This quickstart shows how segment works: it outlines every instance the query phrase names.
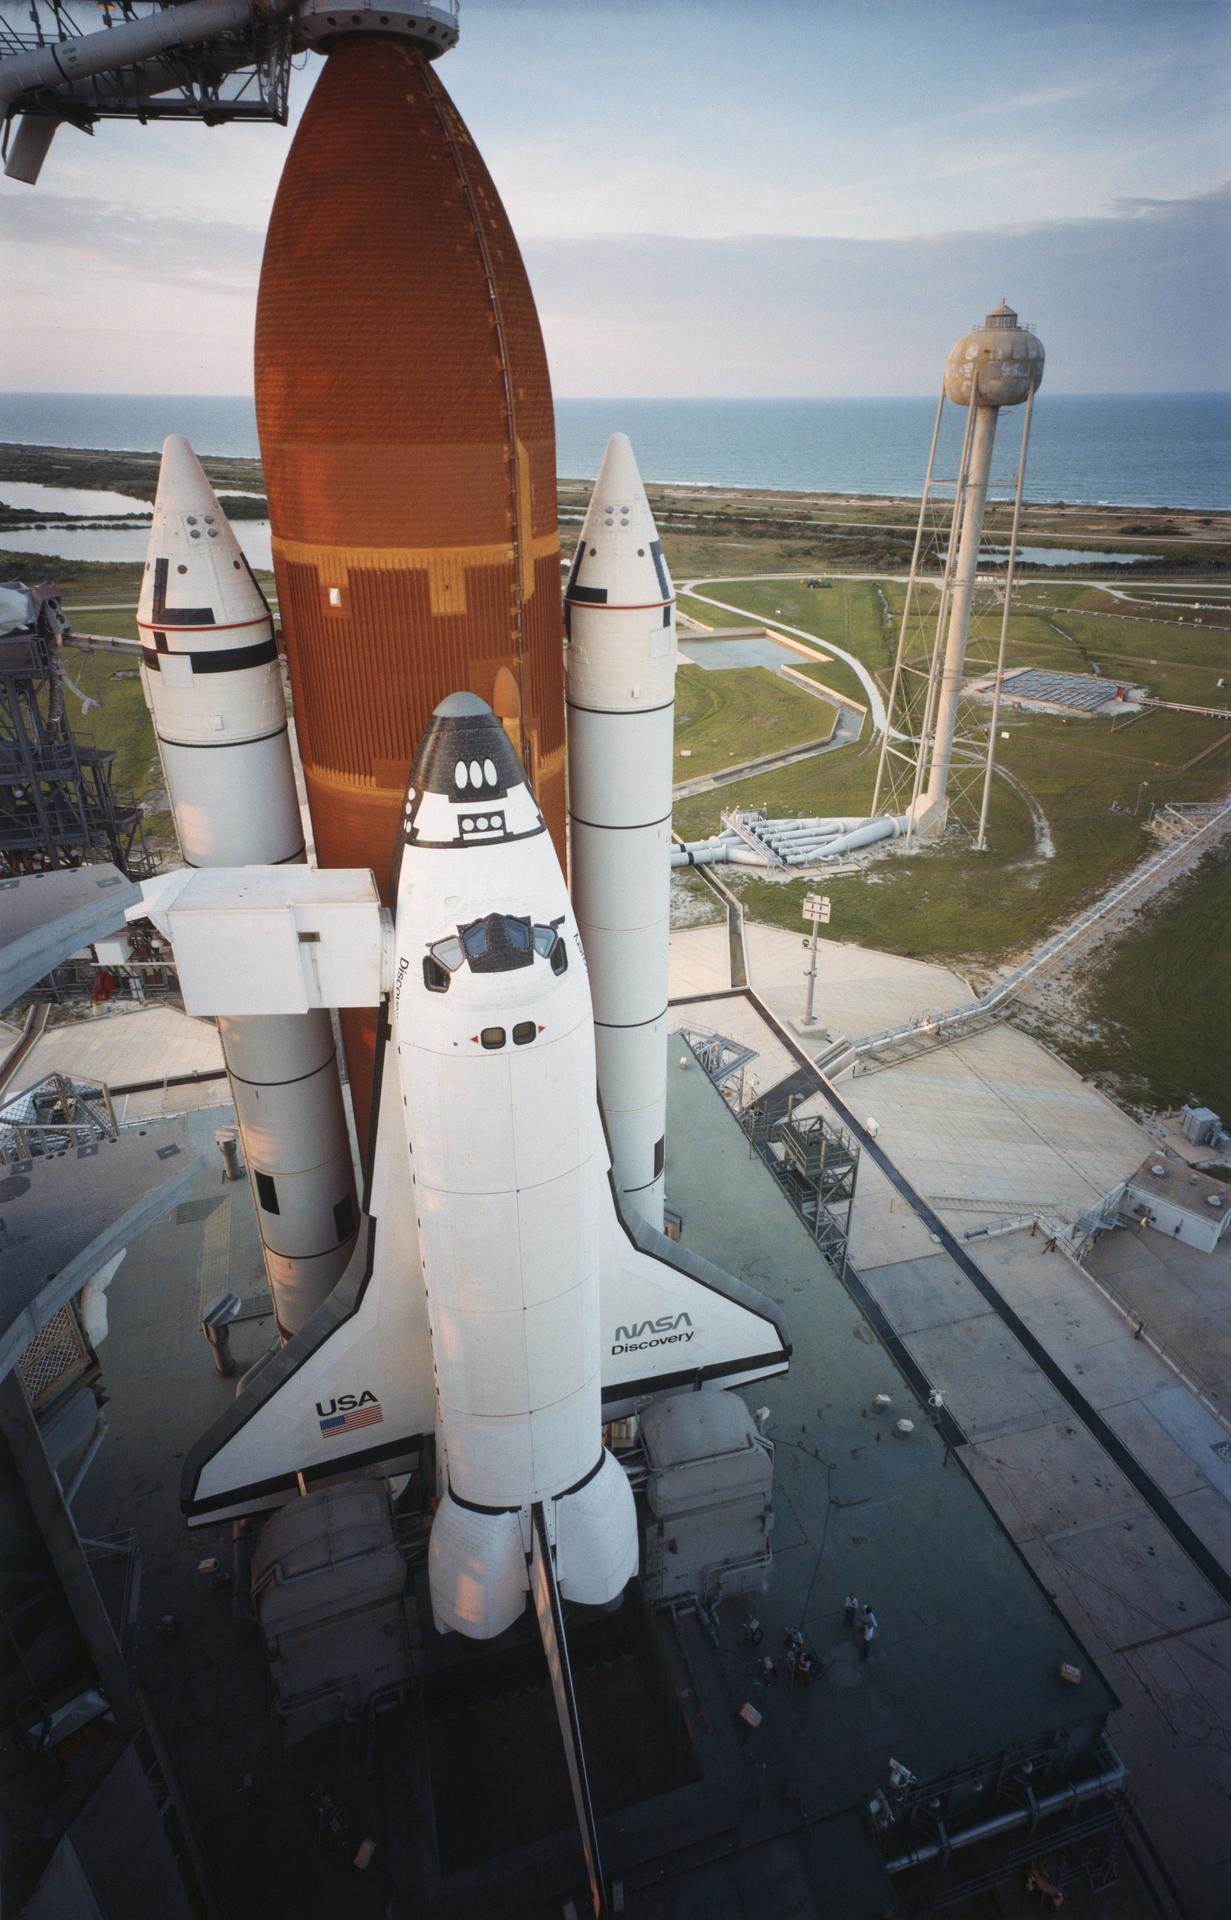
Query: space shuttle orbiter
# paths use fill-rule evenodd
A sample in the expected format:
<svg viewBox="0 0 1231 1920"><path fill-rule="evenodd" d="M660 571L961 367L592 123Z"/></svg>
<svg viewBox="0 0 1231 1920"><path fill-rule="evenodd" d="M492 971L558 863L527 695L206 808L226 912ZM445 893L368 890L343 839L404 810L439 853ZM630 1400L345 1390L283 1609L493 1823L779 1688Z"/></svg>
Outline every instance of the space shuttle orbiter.
<svg viewBox="0 0 1231 1920"><path fill-rule="evenodd" d="M383 1026L359 1250L331 1299L260 1371L187 1458L182 1495L191 1524L267 1507L338 1471L406 1469L434 1434L440 1499L431 1537L430 1580L436 1621L482 1639L504 1630L525 1606L532 1511L541 1507L563 1597L594 1603L617 1596L636 1566L636 1527L627 1479L601 1444L602 1425L653 1393L713 1382L734 1386L785 1369L791 1348L775 1305L640 1221L630 1227L617 1209L596 1086L593 1014L585 954L560 864L513 745L487 704L464 692L440 703L418 747L407 788L393 912L381 910L370 873L262 867L182 873L151 884L144 907L171 939L189 1012L254 1016L329 1006L380 1005Z"/></svg>

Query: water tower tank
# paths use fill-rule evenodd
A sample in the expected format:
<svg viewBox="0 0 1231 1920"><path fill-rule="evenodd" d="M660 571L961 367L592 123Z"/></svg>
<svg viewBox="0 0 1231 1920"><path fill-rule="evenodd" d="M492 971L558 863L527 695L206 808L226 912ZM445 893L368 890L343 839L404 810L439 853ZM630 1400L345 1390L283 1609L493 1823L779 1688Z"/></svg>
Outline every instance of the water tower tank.
<svg viewBox="0 0 1231 1920"><path fill-rule="evenodd" d="M970 405L973 380L977 372L977 393L980 404L997 408L1022 404L1041 383L1045 352L1036 334L1020 322L1017 315L1004 301L986 317L984 324L963 337L949 353L945 374L945 392L951 402L964 406Z"/></svg>

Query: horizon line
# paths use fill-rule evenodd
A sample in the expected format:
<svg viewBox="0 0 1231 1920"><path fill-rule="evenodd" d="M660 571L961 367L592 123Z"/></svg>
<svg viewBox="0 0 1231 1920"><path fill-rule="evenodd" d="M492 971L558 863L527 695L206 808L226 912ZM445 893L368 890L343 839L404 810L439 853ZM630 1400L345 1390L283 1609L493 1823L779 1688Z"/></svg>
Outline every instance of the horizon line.
<svg viewBox="0 0 1231 1920"><path fill-rule="evenodd" d="M937 389L892 393L805 393L778 395L734 394L672 395L636 394L605 395L585 394L553 394L553 402L582 402L606 405L637 404L708 404L715 403L765 405L826 401L935 400ZM0 388L0 394L10 398L145 400L229 400L255 404L251 393L173 390L115 392L110 390L86 389ZM1118 389L1046 389L1047 396L1055 399L1150 398L1231 398L1231 388L1139 388L1131 387Z"/></svg>

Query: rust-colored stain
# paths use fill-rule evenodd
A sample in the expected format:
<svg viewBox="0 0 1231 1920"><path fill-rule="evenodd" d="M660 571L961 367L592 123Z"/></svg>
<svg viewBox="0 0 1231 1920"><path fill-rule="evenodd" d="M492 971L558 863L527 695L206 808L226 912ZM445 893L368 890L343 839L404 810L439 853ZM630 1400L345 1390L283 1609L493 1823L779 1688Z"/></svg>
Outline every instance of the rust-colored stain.
<svg viewBox="0 0 1231 1920"><path fill-rule="evenodd" d="M466 687L492 702L518 738L556 847L564 857L564 701L554 431L549 377L534 301L506 213L467 130L430 66L409 46L367 38L341 43L328 59L294 140L275 202L264 255L256 322L255 393L278 591L317 857L322 866L370 866L386 900L407 771L419 735L440 698ZM375 1018L349 1012L342 1017L358 1130L366 1138Z"/></svg>

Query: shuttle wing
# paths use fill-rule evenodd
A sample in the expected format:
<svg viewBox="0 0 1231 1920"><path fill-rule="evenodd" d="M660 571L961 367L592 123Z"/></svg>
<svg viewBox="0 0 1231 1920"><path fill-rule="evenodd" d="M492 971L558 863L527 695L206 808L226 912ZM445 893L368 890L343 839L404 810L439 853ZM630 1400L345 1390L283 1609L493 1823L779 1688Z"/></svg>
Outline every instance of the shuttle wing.
<svg viewBox="0 0 1231 1920"><path fill-rule="evenodd" d="M374 1129L364 1203L365 1218L354 1257L332 1295L292 1340L249 1377L238 1396L185 1457L180 1500L191 1526L205 1525L282 1504L300 1490L335 1474L369 1467L386 1477L415 1467L424 1436L434 1432L435 1404L426 1295L422 1284L412 1186L402 1123L397 1073L387 1037L380 1046Z"/></svg>
<svg viewBox="0 0 1231 1920"><path fill-rule="evenodd" d="M729 1388L787 1370L792 1347L786 1320L777 1304L680 1243L671 1240L639 1219L627 1221L618 1211L612 1187L607 1186L600 1295L604 1417L613 1419L644 1394L716 1382Z"/></svg>

